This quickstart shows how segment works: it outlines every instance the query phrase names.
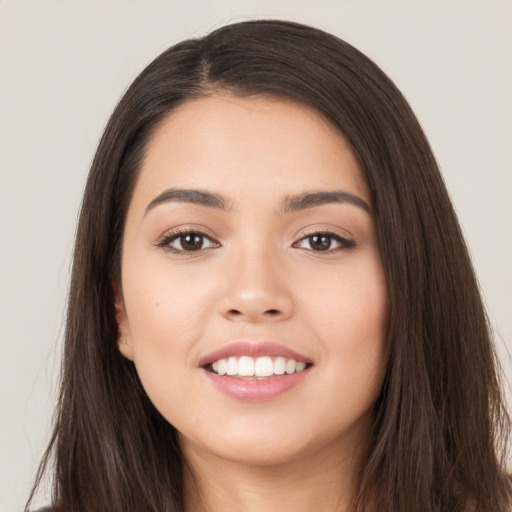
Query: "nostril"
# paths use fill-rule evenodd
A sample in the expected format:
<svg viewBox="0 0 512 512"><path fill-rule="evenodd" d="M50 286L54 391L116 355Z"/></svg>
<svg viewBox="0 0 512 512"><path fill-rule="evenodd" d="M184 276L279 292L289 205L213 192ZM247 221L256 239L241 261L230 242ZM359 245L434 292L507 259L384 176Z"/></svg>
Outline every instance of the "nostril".
<svg viewBox="0 0 512 512"><path fill-rule="evenodd" d="M262 320L266 318L267 319L279 318L282 313L281 309L269 309L265 310L253 311L240 310L232 308L226 311L225 315L232 320L237 319L247 318L248 321L257 321L258 319Z"/></svg>

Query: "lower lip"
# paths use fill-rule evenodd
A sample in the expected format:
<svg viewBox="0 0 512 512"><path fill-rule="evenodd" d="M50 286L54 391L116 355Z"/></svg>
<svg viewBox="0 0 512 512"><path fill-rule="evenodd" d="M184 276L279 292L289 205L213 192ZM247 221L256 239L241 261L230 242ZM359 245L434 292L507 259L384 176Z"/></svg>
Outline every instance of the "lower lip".
<svg viewBox="0 0 512 512"><path fill-rule="evenodd" d="M285 374L261 379L243 379L231 377L224 375L222 376L207 370L203 370L211 383L222 392L231 397L239 400L250 401L261 401L270 400L283 394L298 385L304 379L312 367L290 375Z"/></svg>

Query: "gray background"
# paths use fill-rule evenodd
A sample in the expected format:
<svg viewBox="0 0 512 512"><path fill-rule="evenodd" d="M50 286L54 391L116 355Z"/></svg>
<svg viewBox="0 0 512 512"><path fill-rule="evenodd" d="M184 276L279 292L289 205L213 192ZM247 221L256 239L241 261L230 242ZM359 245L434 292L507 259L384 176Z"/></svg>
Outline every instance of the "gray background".
<svg viewBox="0 0 512 512"><path fill-rule="evenodd" d="M125 87L150 60L175 41L205 33L228 22L257 17L289 19L314 25L341 36L371 57L389 74L410 101L431 142L461 220L497 336L501 360L510 382L512 378L512 365L507 352L512 346L512 212L511 201L512 67L512 4L511 0L329 1L200 0L192 1L110 1L0 0L0 433L0 512L21 510L45 442L55 398L71 252L77 212L88 167L104 124Z"/></svg>

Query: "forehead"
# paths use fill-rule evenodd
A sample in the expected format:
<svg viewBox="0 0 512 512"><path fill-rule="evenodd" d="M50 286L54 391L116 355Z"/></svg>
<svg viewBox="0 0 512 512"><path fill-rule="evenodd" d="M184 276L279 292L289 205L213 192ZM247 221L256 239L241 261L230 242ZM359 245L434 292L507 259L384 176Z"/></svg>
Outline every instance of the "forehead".
<svg viewBox="0 0 512 512"><path fill-rule="evenodd" d="M149 141L133 199L144 196L146 200L170 187L181 187L207 189L237 200L249 195L262 194L266 197L298 194L307 190L342 189L356 194L369 201L369 195L365 180L353 153L340 131L321 115L311 108L289 101L258 96L244 98L225 94L191 100L175 109L162 121Z"/></svg>

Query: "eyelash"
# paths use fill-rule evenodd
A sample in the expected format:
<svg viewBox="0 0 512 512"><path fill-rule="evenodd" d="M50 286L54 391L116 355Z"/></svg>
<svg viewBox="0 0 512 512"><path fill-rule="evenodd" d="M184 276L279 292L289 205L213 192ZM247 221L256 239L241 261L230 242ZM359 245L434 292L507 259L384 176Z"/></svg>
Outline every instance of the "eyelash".
<svg viewBox="0 0 512 512"><path fill-rule="evenodd" d="M169 252L175 254L192 254L197 253L203 250L219 247L220 243L215 240L210 236L200 230L188 229L177 229L167 235L157 243L157 247L164 249ZM190 235L200 237L211 242L213 246L205 248L201 247L197 250L190 250L173 248L170 244L175 241Z"/></svg>
<svg viewBox="0 0 512 512"><path fill-rule="evenodd" d="M323 254L330 254L337 252L347 251L356 248L356 242L348 239L336 232L328 229L324 229L307 233L302 233L298 241L293 243L292 247L297 247L299 243L309 239L311 244L312 237L325 237L331 240L331 245L333 240L339 244L339 247L333 248L328 247L326 250L319 250L307 249L305 250Z"/></svg>
<svg viewBox="0 0 512 512"><path fill-rule="evenodd" d="M187 229L178 229L167 235L156 244L156 246L173 254L191 254L198 253L202 251L220 247L220 243L205 233L199 230ZM318 250L303 248L308 251L325 254L330 254L336 252L347 251L356 247L356 242L346 238L333 231L325 229L308 233L303 233L297 241L291 245L295 248L302 248L298 245L304 241L309 239L311 244L313 237L325 237L329 239L330 243L327 249ZM212 245L208 247L201 247L196 250L177 249L171 246L170 244L186 236L196 236L202 238L204 244L204 239L208 240ZM330 248L333 240L339 244L339 247L334 248Z"/></svg>

